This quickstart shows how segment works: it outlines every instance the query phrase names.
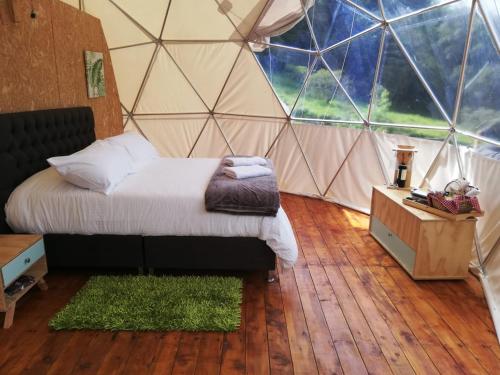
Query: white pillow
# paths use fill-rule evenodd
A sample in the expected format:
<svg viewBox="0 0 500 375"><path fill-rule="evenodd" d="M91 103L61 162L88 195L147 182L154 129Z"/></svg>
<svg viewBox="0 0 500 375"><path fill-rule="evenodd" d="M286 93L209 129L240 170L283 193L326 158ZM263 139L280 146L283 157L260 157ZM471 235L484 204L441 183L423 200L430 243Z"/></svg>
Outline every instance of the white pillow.
<svg viewBox="0 0 500 375"><path fill-rule="evenodd" d="M127 151L132 159L134 169L138 170L149 163L151 161L159 157L159 153L151 143L139 134L133 131L129 131L117 136L111 137L104 139L111 144L124 147Z"/></svg>
<svg viewBox="0 0 500 375"><path fill-rule="evenodd" d="M101 140L99 140L82 150L67 156L52 157L47 160L65 180L77 186L106 194L110 194L125 177L132 172L132 168L131 159L128 153L123 147L113 145Z"/></svg>

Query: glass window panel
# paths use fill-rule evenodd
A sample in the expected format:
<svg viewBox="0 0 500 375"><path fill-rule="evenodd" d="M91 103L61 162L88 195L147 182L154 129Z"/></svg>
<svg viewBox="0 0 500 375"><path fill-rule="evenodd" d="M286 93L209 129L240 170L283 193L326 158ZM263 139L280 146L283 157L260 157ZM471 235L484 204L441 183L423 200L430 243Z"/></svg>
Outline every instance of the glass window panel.
<svg viewBox="0 0 500 375"><path fill-rule="evenodd" d="M384 50L378 80L376 94L376 98L372 112L371 121L404 124L415 124L437 126L448 126L447 122L443 119L437 107L423 86L405 57L402 53L390 32L387 31L384 44Z"/></svg>
<svg viewBox="0 0 500 375"><path fill-rule="evenodd" d="M465 0L429 11L418 15L406 18L392 24L398 36L426 81L451 118L454 108L457 88L463 56L467 30L467 26L471 3L469 0Z"/></svg>
<svg viewBox="0 0 500 375"><path fill-rule="evenodd" d="M379 0L382 2L386 18L392 18L397 17L435 5L449 1L450 0Z"/></svg>
<svg viewBox="0 0 500 375"><path fill-rule="evenodd" d="M315 5L309 9L308 13L318 44L321 49L331 46L373 26L378 22L363 12L343 2L334 0L316 0Z"/></svg>
<svg viewBox="0 0 500 375"><path fill-rule="evenodd" d="M257 52L256 55L260 63L268 78L286 109L288 114L290 114L291 109L296 101L307 74L315 58L311 54L298 52L278 47L270 47L261 52Z"/></svg>
<svg viewBox="0 0 500 375"><path fill-rule="evenodd" d="M343 128L356 129L361 130L365 128L365 124L361 123L351 122L353 123L331 122L327 121L318 119L311 119L305 118L307 119L296 120L292 120L292 124L296 125L311 126L313 127L324 126L332 128ZM355 121L357 120L352 120Z"/></svg>
<svg viewBox="0 0 500 375"><path fill-rule="evenodd" d="M319 59L309 78L293 112L294 118L312 118L322 120L326 119L331 120L356 121L361 119L350 102L325 65Z"/></svg>
<svg viewBox="0 0 500 375"><path fill-rule="evenodd" d="M457 122L457 128L465 130L493 140L500 141L500 56L497 52L494 46L493 41L479 12L475 14L465 75L464 88L459 116Z"/></svg>
<svg viewBox="0 0 500 375"><path fill-rule="evenodd" d="M349 95L357 105L359 110L365 115L367 115L369 103L371 98L374 77L382 32L380 28L361 37L355 39L324 54L324 59L339 79Z"/></svg>
<svg viewBox="0 0 500 375"><path fill-rule="evenodd" d="M375 125L370 128L377 133L383 133L388 134L401 135L410 137L415 138L420 138L442 142L449 134L449 130L435 129L425 129L406 127L382 126L377 126Z"/></svg>
<svg viewBox="0 0 500 375"><path fill-rule="evenodd" d="M457 139L460 144L466 146L470 148L480 155L496 160L500 160L500 146L487 142L482 141L462 134L457 134Z"/></svg>
<svg viewBox="0 0 500 375"><path fill-rule="evenodd" d="M352 2L371 12L372 13L377 16L381 16L381 13L379 7L379 1L377 0L352 0Z"/></svg>
<svg viewBox="0 0 500 375"><path fill-rule="evenodd" d="M493 29L497 41L500 45L500 0L481 0L481 5L488 19L489 23Z"/></svg>
<svg viewBox="0 0 500 375"><path fill-rule="evenodd" d="M316 49L306 20L304 16L295 26L286 32L280 35L271 37L271 43L281 45L294 47L309 50L316 50Z"/></svg>

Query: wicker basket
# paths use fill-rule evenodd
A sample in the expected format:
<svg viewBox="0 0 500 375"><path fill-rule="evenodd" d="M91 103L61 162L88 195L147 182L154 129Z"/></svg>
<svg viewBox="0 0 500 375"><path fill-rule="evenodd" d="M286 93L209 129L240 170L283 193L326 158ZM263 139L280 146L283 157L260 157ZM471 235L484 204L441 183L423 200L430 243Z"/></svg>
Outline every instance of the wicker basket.
<svg viewBox="0 0 500 375"><path fill-rule="evenodd" d="M443 211L450 212L454 214L459 214L468 213L472 211L474 207L470 198L463 196L458 199L448 199L442 194L435 193L428 195L429 203L430 206Z"/></svg>

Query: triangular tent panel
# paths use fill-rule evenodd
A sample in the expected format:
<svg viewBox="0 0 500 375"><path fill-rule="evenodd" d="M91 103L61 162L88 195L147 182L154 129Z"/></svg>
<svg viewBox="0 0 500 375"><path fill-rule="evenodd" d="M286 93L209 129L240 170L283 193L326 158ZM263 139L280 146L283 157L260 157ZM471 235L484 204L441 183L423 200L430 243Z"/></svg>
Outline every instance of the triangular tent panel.
<svg viewBox="0 0 500 375"><path fill-rule="evenodd" d="M124 128L124 132L132 131L140 133L142 135L147 138L147 137L139 126L133 118L131 117Z"/></svg>
<svg viewBox="0 0 500 375"><path fill-rule="evenodd" d="M160 37L161 31L164 23L167 10L169 6L170 0L149 0L145 1L129 0L113 0L120 8L156 38Z"/></svg>
<svg viewBox="0 0 500 375"><path fill-rule="evenodd" d="M108 0L85 0L84 4L86 12L99 18L101 22L106 38L107 43L109 48L119 47L132 45L140 43L150 42L151 40L148 36L121 11Z"/></svg>
<svg viewBox="0 0 500 375"><path fill-rule="evenodd" d="M160 47L159 51L154 60L150 74L147 76L144 89L140 96L137 108L135 113L142 114L156 114L193 113L208 112L208 108L204 104L167 52L164 47Z"/></svg>
<svg viewBox="0 0 500 375"><path fill-rule="evenodd" d="M241 49L241 43L233 42L216 42L212 43L167 43L166 47L174 60L179 66L199 94L210 109L213 108L217 100ZM216 58L223 55L224 59Z"/></svg>
<svg viewBox="0 0 500 375"><path fill-rule="evenodd" d="M67 4L72 6L78 9L80 9L80 0L63 0L64 3L68 3Z"/></svg>
<svg viewBox="0 0 500 375"><path fill-rule="evenodd" d="M289 115L298 97L301 89L304 83L308 73L315 59L313 54L303 53L288 49L277 47L270 47L256 54L258 60L286 110Z"/></svg>
<svg viewBox="0 0 500 375"><path fill-rule="evenodd" d="M409 145L414 146L417 151L413 164L411 180L413 186L418 186L421 182L432 163L437 156L438 151L449 132L446 130L434 130L422 129L400 128L381 126L373 128L373 132L386 173L391 182L393 182L394 171L395 167L395 152L392 150L399 145Z"/></svg>
<svg viewBox="0 0 500 375"><path fill-rule="evenodd" d="M253 54L246 45L242 50L231 74L225 86L215 110L215 112L242 115L254 115L287 118L283 108L268 82Z"/></svg>
<svg viewBox="0 0 500 375"><path fill-rule="evenodd" d="M284 120L274 119L229 116L225 115L221 116L217 115L216 118L232 149L236 155L253 155L266 156L266 155L285 123Z"/></svg>
<svg viewBox="0 0 500 375"><path fill-rule="evenodd" d="M473 29L471 35L471 47L469 51L466 68L462 101L456 128L500 142L500 56L495 47L494 42L486 27L484 20L479 13L476 13ZM483 145L481 153L495 157L500 153L500 147L492 145Z"/></svg>
<svg viewBox="0 0 500 375"><path fill-rule="evenodd" d="M178 115L174 116L136 116L134 119L144 134L155 146L162 156L169 157L187 157L195 143L196 140L208 119L208 115ZM177 141L172 142L172 138Z"/></svg>
<svg viewBox="0 0 500 375"><path fill-rule="evenodd" d="M368 130L364 130L348 157L342 166L326 195L330 199L336 202L341 202L349 207L360 210L364 210L370 206L371 194L371 187L374 185L383 185L385 182L374 146L374 142L370 138L372 136ZM364 167L359 168L360 164Z"/></svg>
<svg viewBox="0 0 500 375"><path fill-rule="evenodd" d="M138 128L135 125L132 120L130 120L125 124L124 128L124 132L131 131L139 132Z"/></svg>
<svg viewBox="0 0 500 375"><path fill-rule="evenodd" d="M306 84L293 111L293 116L297 118L311 118L325 120L354 121L360 121L362 118L355 109L352 103L327 67L322 62L318 60L307 80Z"/></svg>
<svg viewBox="0 0 500 375"><path fill-rule="evenodd" d="M218 8L219 12L223 13L230 19L232 23L244 38L246 38L256 23L268 1L267 0L245 1L234 1L214 0L219 4Z"/></svg>
<svg viewBox="0 0 500 375"><path fill-rule="evenodd" d="M295 122L292 124L300 144L308 160L321 192L324 193L333 177L346 157L350 149L361 132L360 128L333 125L327 126Z"/></svg>
<svg viewBox="0 0 500 375"><path fill-rule="evenodd" d="M221 157L232 154L231 150L228 145L225 139L214 118L210 117L194 146L192 150L191 157Z"/></svg>
<svg viewBox="0 0 500 375"><path fill-rule="evenodd" d="M428 170L427 177L424 181L422 181L424 187L442 191L449 181L460 177L460 173L457 150L454 144L453 137L451 137L437 156L435 157L434 168Z"/></svg>
<svg viewBox="0 0 500 375"><path fill-rule="evenodd" d="M290 125L288 123L280 135L280 136L268 155L272 160L277 172L278 181L280 190L292 193L305 192L309 195L321 195L310 170L297 142Z"/></svg>
<svg viewBox="0 0 500 375"><path fill-rule="evenodd" d="M421 82L401 50L390 32L386 32L384 47L384 52L380 68L376 94L377 94L372 113L371 119L378 122L408 124L438 126L448 126L447 122L442 116L437 106Z"/></svg>
<svg viewBox="0 0 500 375"><path fill-rule="evenodd" d="M122 104L129 112L132 111L134 104L140 89L149 65L152 59L155 49L155 44L148 44L129 48L114 50L110 52L113 64L113 68L118 89L120 100Z"/></svg>
<svg viewBox="0 0 500 375"><path fill-rule="evenodd" d="M476 226L480 243L480 247L483 251L486 258L491 253L492 257L487 263L487 274L491 284L500 282L500 252L496 251L494 247L499 239L498 234L500 227L500 210L490 209L484 206L485 210L484 216L477 222ZM489 175L489 182L494 186L500 185L500 173L495 173L497 160L490 158L486 158L470 150L468 150L462 153L464 164L464 168L467 172L466 177L474 187L484 185L482 176ZM500 203L500 196L495 189L488 189L481 192L480 198L480 202L488 202L488 206L497 207ZM495 304L499 304L500 300L497 294Z"/></svg>
<svg viewBox="0 0 500 375"><path fill-rule="evenodd" d="M217 40L242 40L242 37L226 15L219 9L219 5L215 0L211 1L187 0L172 0L163 33L162 39L169 40L202 40L206 41Z"/></svg>
<svg viewBox="0 0 500 375"><path fill-rule="evenodd" d="M376 29L361 37L355 39L343 45L326 52L323 56L330 69L333 70L347 92L356 104L363 115L367 116L369 104L371 99L373 82L375 73L380 43L380 39L383 31L380 29Z"/></svg>
<svg viewBox="0 0 500 375"><path fill-rule="evenodd" d="M450 117L453 113L460 70L462 62L467 30L468 17L470 10L470 2L466 1L435 9L412 17L408 17L394 23L393 27L415 64ZM432 42L437 39L447 41L438 45Z"/></svg>
<svg viewBox="0 0 500 375"><path fill-rule="evenodd" d="M345 40L356 34L366 30L375 25L380 24L380 22L366 14L366 13L348 4L347 2L339 0L317 0L315 6L309 9L308 16L311 22L320 49L326 48Z"/></svg>

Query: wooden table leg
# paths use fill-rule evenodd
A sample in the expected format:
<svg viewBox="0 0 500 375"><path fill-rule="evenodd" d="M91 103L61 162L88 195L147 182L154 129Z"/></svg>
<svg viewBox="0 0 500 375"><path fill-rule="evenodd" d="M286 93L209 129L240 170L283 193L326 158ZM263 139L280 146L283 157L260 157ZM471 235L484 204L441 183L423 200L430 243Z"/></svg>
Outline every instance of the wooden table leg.
<svg viewBox="0 0 500 375"><path fill-rule="evenodd" d="M38 282L38 287L43 291L49 290L48 289L48 288L47 284L42 276Z"/></svg>
<svg viewBox="0 0 500 375"><path fill-rule="evenodd" d="M14 317L16 303L14 301L9 307L5 314L4 323L3 328L6 329L10 328L12 326Z"/></svg>

